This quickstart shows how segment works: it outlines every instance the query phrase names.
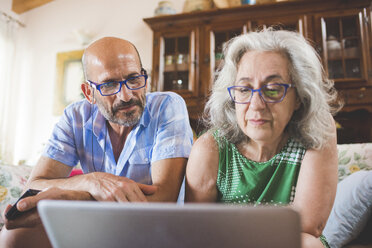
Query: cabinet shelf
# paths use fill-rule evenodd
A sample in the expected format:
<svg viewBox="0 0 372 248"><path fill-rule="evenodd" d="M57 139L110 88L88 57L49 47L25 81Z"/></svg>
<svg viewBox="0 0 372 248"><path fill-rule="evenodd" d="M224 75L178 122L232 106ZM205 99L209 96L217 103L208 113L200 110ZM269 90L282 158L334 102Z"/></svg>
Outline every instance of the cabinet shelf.
<svg viewBox="0 0 372 248"><path fill-rule="evenodd" d="M354 48L347 48L342 51L341 49L332 50L328 50L328 60L354 59L360 59L360 49L356 47L352 47Z"/></svg>
<svg viewBox="0 0 372 248"><path fill-rule="evenodd" d="M350 60L358 60L361 58L358 56L335 56L331 55L333 56L328 55L328 61L335 61Z"/></svg>
<svg viewBox="0 0 372 248"><path fill-rule="evenodd" d="M164 72L174 72L189 71L189 64L173 64L171 65L165 65L164 68Z"/></svg>
<svg viewBox="0 0 372 248"><path fill-rule="evenodd" d="M173 72L177 69L174 68L176 68L174 64L170 64L172 65L165 65L164 68L164 72Z"/></svg>

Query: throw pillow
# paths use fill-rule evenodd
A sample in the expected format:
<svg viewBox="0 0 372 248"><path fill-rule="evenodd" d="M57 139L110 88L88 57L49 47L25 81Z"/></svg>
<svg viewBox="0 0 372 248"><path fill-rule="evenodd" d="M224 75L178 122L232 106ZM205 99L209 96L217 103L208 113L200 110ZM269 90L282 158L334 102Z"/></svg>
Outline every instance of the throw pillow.
<svg viewBox="0 0 372 248"><path fill-rule="evenodd" d="M339 176L339 182L353 173L360 170L372 170L372 143L362 143L358 144L337 144L338 154L338 160L339 166L338 170Z"/></svg>
<svg viewBox="0 0 372 248"><path fill-rule="evenodd" d="M14 204L21 195L28 178L31 172L32 168L31 166L21 165L0 165L0 230L2 227L4 222L1 215L5 208L9 204Z"/></svg>
<svg viewBox="0 0 372 248"><path fill-rule="evenodd" d="M360 232L362 231L371 215L372 207L372 171L358 171L347 177L338 184L335 202L327 223L323 233L331 247L342 247L357 237Z"/></svg>

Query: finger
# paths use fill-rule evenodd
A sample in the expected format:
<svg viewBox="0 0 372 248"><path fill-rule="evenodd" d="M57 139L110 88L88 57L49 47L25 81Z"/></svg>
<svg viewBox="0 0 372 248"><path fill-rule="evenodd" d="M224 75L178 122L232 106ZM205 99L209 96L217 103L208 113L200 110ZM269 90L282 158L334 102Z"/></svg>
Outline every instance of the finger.
<svg viewBox="0 0 372 248"><path fill-rule="evenodd" d="M121 196L116 198L115 200L118 202L129 202L130 201L124 194L122 195Z"/></svg>
<svg viewBox="0 0 372 248"><path fill-rule="evenodd" d="M12 206L11 204L8 204L5 208L3 213L5 214L5 213L9 211Z"/></svg>
<svg viewBox="0 0 372 248"><path fill-rule="evenodd" d="M131 184L126 184L126 185L123 189L127 199L128 199L129 202L136 202L143 201L144 197L144 196L141 197L141 193L143 196L143 194L141 190L140 190L136 184L137 183L129 183Z"/></svg>
<svg viewBox="0 0 372 248"><path fill-rule="evenodd" d="M137 186L136 189L136 193L139 200L139 201L143 202L147 202L147 199L142 190Z"/></svg>
<svg viewBox="0 0 372 248"><path fill-rule="evenodd" d="M58 197L58 188L54 187L50 187L52 188L48 188L44 189L36 195L27 197L20 200L17 204L17 209L22 212L30 210L34 208L36 208L38 202L43 199L54 199L57 194Z"/></svg>
<svg viewBox="0 0 372 248"><path fill-rule="evenodd" d="M133 190L132 194L127 198L132 202L147 202L147 199L143 193L140 189L137 184L135 184Z"/></svg>
<svg viewBox="0 0 372 248"><path fill-rule="evenodd" d="M34 227L39 224L41 224L40 216L39 215L36 209L29 211L24 213L15 219L13 220L5 220L4 225L5 223L6 228L9 230L17 228Z"/></svg>
<svg viewBox="0 0 372 248"><path fill-rule="evenodd" d="M2 217L4 221L6 219L5 214L11 209L12 205L8 204L5 208L3 212L2 213Z"/></svg>
<svg viewBox="0 0 372 248"><path fill-rule="evenodd" d="M143 193L143 194L147 195L151 195L155 193L157 191L158 187L158 186L153 185L149 185L137 183L137 184Z"/></svg>
<svg viewBox="0 0 372 248"><path fill-rule="evenodd" d="M27 211L33 208L35 208L39 200L36 196L31 196L21 199L17 204L17 209L22 212Z"/></svg>
<svg viewBox="0 0 372 248"><path fill-rule="evenodd" d="M12 207L12 205L8 204L5 208L2 214L4 217L6 212L7 213Z"/></svg>

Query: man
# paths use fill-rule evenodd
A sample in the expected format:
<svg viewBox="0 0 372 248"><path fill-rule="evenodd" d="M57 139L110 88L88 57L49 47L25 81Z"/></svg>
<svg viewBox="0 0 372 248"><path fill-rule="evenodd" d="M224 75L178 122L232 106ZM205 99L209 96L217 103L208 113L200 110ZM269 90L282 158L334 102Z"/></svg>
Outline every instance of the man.
<svg viewBox="0 0 372 248"><path fill-rule="evenodd" d="M34 209L34 211L14 220L5 220L6 229L1 232L0 244L12 246L35 243L39 247L50 245L34 208L40 199L66 199L129 202L136 201L176 201L182 181L188 156L192 146L192 134L184 101L181 97L173 93L158 92L146 94L147 78L146 72L142 67L139 55L134 45L125 40L111 37L105 37L91 44L85 51L83 57L83 65L86 81L81 87L86 99L73 104L66 108L62 117L55 127L45 151L32 172L27 187L37 189L46 189L37 195L23 200L18 205L18 209L23 210ZM72 169L79 161L84 174L72 177L68 177Z"/></svg>

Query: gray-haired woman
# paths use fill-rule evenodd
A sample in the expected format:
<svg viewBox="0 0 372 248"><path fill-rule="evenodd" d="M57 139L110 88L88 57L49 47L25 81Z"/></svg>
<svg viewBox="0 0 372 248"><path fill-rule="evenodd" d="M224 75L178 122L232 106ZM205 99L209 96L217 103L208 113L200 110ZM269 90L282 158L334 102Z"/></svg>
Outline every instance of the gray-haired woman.
<svg viewBox="0 0 372 248"><path fill-rule="evenodd" d="M219 72L206 107L206 123L210 130L198 139L193 147L186 170L186 201L284 205L289 204L300 212L302 225L302 239L303 247L321 247L329 245L321 234L332 207L337 187L337 153L336 128L331 114L336 111L331 105L337 97L331 81L327 79L316 51L299 33L268 29L242 35L229 41L224 51L224 64Z"/></svg>

